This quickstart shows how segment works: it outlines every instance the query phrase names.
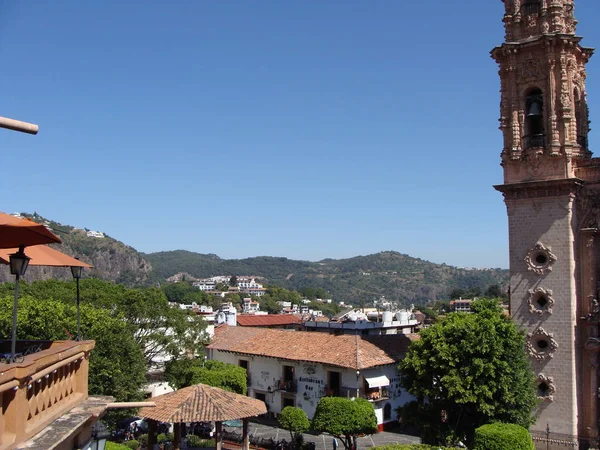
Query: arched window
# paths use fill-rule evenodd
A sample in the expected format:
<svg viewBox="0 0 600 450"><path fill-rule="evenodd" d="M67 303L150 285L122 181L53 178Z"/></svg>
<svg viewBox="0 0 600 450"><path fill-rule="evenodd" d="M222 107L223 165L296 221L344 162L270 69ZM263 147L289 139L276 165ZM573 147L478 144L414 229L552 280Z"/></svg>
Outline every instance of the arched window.
<svg viewBox="0 0 600 450"><path fill-rule="evenodd" d="M541 9L541 0L524 0L524 1L521 7L521 15L525 16L534 14L538 15Z"/></svg>
<svg viewBox="0 0 600 450"><path fill-rule="evenodd" d="M383 410L383 420L385 421L389 421L391 420L391 416L392 408L390 403L386 403Z"/></svg>
<svg viewBox="0 0 600 450"><path fill-rule="evenodd" d="M545 147L544 131L544 104L542 91L538 88L533 88L526 97L525 112L525 135L524 144L525 148Z"/></svg>
<svg viewBox="0 0 600 450"><path fill-rule="evenodd" d="M577 142L581 147L583 149L588 149L587 131L587 127L585 122L587 121L587 113L585 103L582 99L581 95L577 88L574 90L575 108L575 112L577 135Z"/></svg>

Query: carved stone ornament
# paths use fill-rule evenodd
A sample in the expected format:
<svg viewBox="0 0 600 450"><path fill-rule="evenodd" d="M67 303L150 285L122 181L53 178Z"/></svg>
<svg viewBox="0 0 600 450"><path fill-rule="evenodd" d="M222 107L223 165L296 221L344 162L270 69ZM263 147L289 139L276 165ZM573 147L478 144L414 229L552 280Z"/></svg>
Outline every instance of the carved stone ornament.
<svg viewBox="0 0 600 450"><path fill-rule="evenodd" d="M527 270L535 273L539 275L543 275L546 272L552 271L552 266L557 260L556 256L551 252L551 248L545 246L538 241L530 251L526 254L525 261L527 265Z"/></svg>
<svg viewBox="0 0 600 450"><path fill-rule="evenodd" d="M546 332L542 327L538 327L535 331L527 334L526 350L530 357L541 363L548 358L552 358L554 352L558 349L558 344L553 337L553 333Z"/></svg>
<svg viewBox="0 0 600 450"><path fill-rule="evenodd" d="M553 291L549 289L545 289L540 287L536 287L538 288L528 290L529 295L527 300L529 309L530 312L538 315L542 315L546 313L551 315L553 312L553 307L555 303L553 296Z"/></svg>
<svg viewBox="0 0 600 450"><path fill-rule="evenodd" d="M556 387L554 383L553 377L546 377L542 372L536 377L536 382L538 386L538 399L544 401L548 401L552 402L554 399L554 395L556 391Z"/></svg>

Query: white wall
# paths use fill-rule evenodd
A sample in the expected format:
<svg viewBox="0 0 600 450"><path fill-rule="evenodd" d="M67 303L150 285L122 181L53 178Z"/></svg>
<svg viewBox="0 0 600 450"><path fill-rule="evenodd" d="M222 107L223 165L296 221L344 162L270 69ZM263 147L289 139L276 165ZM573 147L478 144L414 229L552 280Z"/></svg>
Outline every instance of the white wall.
<svg viewBox="0 0 600 450"><path fill-rule="evenodd" d="M240 360L248 360L251 381L248 391L248 396L255 397L257 393L265 395L269 412L279 414L283 408L283 397L294 398L295 406L302 408L309 418L313 417L319 399L325 395L325 387L328 381L327 372L331 371L342 372L341 381L342 391L340 395L352 397L356 396L358 388L363 396L364 377L372 377L380 375L386 375L390 381L389 391L390 399L372 403L379 424L384 423L383 416L383 409L386 403L390 403L392 410L391 420L397 420L395 409L414 398L400 388L398 375L395 364L363 370L357 378L356 370L343 368L316 363L311 363L279 360L275 358L237 354L215 350L211 350L210 358L224 362L239 365ZM288 393L277 390L277 382L283 378L283 365L294 366L297 385L297 393ZM273 392L267 393L270 386Z"/></svg>

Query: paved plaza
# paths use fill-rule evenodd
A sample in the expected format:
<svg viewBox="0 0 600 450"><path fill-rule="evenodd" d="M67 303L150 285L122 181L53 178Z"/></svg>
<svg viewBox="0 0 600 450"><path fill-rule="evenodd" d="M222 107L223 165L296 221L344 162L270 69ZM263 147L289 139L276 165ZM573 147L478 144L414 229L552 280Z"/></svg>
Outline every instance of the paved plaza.
<svg viewBox="0 0 600 450"><path fill-rule="evenodd" d="M364 449L380 445L404 443L421 443L420 438L392 431L384 431L357 439L358 449ZM272 439L276 442L284 439L289 442L291 438L289 432L278 427L275 421L251 421L249 431L252 438ZM320 434L304 433L305 442L313 442L315 445L315 450L334 450L332 436L328 434ZM227 431L241 434L240 428L232 428L226 427ZM340 442L337 448L343 450L343 446Z"/></svg>

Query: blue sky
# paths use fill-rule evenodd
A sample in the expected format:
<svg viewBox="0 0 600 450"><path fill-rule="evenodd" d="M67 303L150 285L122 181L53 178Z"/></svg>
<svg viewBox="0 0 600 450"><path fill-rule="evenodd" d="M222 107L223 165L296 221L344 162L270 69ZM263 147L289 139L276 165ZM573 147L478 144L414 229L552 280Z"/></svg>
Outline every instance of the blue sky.
<svg viewBox="0 0 600 450"><path fill-rule="evenodd" d="M1 163L5 173L0 179L3 212L35 212L62 223L103 231L143 252L183 249L233 258L266 255L311 260L346 257L392 250L440 263L471 267L508 267L507 224L502 196L491 187L503 181L499 157L502 145L498 126L499 84L496 66L488 52L503 41L501 0L479 0L412 2L394 0L210 1L118 1L88 2L62 0L51 2L0 2L0 115L35 122L41 126L37 137L0 129ZM576 11L585 46L600 46L598 0L578 0ZM588 98L593 122L600 104L600 59L597 55L588 66ZM593 130L590 141L592 151L598 141Z"/></svg>

